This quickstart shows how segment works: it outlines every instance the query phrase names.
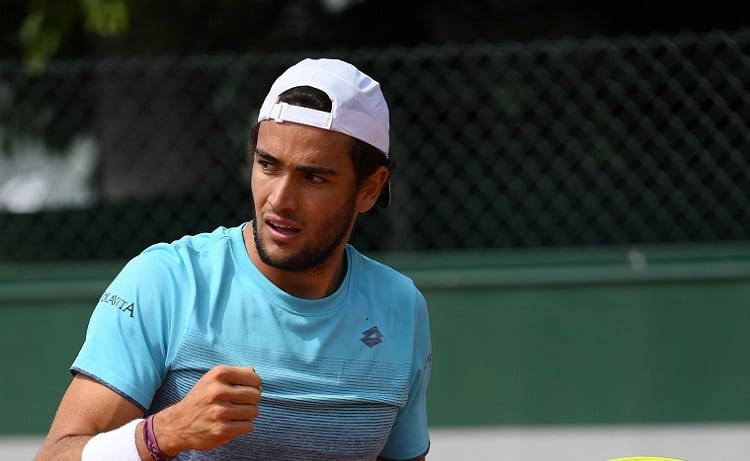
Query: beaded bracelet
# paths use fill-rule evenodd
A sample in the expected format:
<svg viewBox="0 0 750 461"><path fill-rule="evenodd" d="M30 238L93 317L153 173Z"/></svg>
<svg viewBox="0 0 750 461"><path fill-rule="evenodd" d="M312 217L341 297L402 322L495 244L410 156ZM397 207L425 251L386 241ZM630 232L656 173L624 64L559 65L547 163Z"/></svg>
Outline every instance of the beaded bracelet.
<svg viewBox="0 0 750 461"><path fill-rule="evenodd" d="M149 415L145 420L143 427L143 437L147 450L154 461L171 461L173 458L163 453L158 444L153 428L153 421L154 415Z"/></svg>

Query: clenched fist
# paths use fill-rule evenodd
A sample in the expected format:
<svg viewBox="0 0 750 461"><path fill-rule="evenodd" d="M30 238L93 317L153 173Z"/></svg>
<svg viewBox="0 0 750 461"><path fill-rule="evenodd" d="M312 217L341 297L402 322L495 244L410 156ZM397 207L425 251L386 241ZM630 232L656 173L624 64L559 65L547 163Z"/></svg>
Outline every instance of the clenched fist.
<svg viewBox="0 0 750 461"><path fill-rule="evenodd" d="M260 378L252 367L239 367L220 365L208 371L195 385L183 400L159 412L154 418L154 430L162 452L168 455L173 456L186 449L207 450L220 446L240 435L253 431L253 420L258 416L259 410L257 405L261 398L262 387Z"/></svg>

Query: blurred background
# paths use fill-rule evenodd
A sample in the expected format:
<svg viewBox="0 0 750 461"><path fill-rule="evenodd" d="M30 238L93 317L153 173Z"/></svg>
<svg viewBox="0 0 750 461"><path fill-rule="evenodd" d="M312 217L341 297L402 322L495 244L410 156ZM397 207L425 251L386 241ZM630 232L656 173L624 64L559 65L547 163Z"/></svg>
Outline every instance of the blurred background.
<svg viewBox="0 0 750 461"><path fill-rule="evenodd" d="M0 351L4 365L0 396L6 416L0 423L0 459L30 459L51 422L96 299L127 260L151 244L246 221L250 216L248 133L270 84L280 72L304 56L346 58L381 82L391 110L391 155L396 161L392 206L361 216L352 241L358 248L410 275L428 298L433 338L434 368L429 397L430 424L434 430L432 460L455 459L471 453L485 459L601 460L620 456L648 454L699 460L746 459L750 446L750 215L750 5L718 2L697 4L561 1L232 0L208 1L84 0L3 0L0 4L0 308Z"/></svg>

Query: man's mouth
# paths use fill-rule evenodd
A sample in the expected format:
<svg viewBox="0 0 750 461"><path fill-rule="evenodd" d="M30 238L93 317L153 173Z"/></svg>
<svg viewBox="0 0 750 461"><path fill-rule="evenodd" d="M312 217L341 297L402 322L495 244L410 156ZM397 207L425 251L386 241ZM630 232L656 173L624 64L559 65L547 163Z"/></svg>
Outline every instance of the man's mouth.
<svg viewBox="0 0 750 461"><path fill-rule="evenodd" d="M294 235L299 233L300 229L296 227L281 224L272 220L265 220L266 224L274 231L284 235Z"/></svg>

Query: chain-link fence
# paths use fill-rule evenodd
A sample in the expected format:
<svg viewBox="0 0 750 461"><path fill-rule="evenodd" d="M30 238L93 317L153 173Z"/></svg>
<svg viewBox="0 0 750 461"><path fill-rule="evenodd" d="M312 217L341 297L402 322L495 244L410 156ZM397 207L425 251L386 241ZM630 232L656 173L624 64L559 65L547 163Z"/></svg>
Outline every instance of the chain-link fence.
<svg viewBox="0 0 750 461"><path fill-rule="evenodd" d="M455 249L745 241L750 239L750 30L695 35L659 36L320 53L349 60L380 80L391 109L392 156L396 161L393 206L361 216L353 242L367 251ZM272 79L302 55L270 54L206 57L53 62L44 74L30 76L17 64L0 62L0 261L119 258L130 257L149 244L248 220L251 212L246 146L249 129Z"/></svg>

